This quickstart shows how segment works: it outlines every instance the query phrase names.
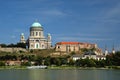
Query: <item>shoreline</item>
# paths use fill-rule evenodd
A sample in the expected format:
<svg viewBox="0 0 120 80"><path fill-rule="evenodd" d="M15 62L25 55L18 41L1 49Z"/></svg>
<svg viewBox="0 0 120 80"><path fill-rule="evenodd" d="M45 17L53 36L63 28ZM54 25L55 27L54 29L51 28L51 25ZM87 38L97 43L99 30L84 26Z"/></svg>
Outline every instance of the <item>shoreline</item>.
<svg viewBox="0 0 120 80"><path fill-rule="evenodd" d="M105 70L109 69L107 70L112 69L116 69L120 70L120 66L113 66L99 67L82 67L68 66L48 66L47 69L52 69L50 70L54 69L58 70L56 69L60 70L64 69L63 70L65 69L72 70L78 69L79 70L92 70L96 69L101 70ZM5 69L27 69L27 66L0 66L0 70Z"/></svg>
<svg viewBox="0 0 120 80"><path fill-rule="evenodd" d="M100 67L81 67L69 66L61 67L63 66L54 66L56 67L49 66L48 69L69 69L73 70L71 69L75 70L73 69L84 70L92 70L96 69L101 70L114 69L120 69L120 66L112 66Z"/></svg>

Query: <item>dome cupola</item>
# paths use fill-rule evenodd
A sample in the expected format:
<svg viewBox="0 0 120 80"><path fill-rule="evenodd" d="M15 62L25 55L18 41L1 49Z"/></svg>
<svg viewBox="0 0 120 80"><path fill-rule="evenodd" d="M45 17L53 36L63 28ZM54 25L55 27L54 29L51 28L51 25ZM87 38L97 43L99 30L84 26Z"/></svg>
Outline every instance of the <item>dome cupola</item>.
<svg viewBox="0 0 120 80"><path fill-rule="evenodd" d="M42 27L42 25L37 21L35 21L32 25L31 27Z"/></svg>

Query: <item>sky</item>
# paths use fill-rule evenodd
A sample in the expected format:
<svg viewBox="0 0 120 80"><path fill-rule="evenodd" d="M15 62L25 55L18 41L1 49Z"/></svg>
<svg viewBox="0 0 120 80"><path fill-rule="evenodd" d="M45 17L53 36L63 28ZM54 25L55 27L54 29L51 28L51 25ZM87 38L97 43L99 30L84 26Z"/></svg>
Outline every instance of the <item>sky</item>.
<svg viewBox="0 0 120 80"><path fill-rule="evenodd" d="M104 50L106 45L109 50L112 50L113 46L114 46L116 50L120 50L120 0L0 0L0 43L10 44L11 43L16 43L20 41L20 34L23 33L25 34L25 38L27 39L29 35L29 29L31 26L35 21L37 19L43 27L44 29L44 33L45 37L49 32L52 36L52 39L53 45L58 42L65 41L77 41L82 42L95 43L101 48Z"/></svg>

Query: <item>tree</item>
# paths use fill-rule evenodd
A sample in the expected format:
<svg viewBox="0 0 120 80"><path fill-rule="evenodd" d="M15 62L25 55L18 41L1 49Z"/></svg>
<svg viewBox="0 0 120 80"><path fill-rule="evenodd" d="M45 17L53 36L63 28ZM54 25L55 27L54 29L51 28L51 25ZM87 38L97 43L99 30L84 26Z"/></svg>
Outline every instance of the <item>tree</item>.
<svg viewBox="0 0 120 80"><path fill-rule="evenodd" d="M75 62L75 65L79 67L79 66L84 67L95 67L96 65L95 61L92 59L87 58L85 59L80 59Z"/></svg>
<svg viewBox="0 0 120 80"><path fill-rule="evenodd" d="M48 66L52 65L51 64L51 57L49 56L45 58L45 60L44 64Z"/></svg>
<svg viewBox="0 0 120 80"><path fill-rule="evenodd" d="M112 55L107 55L106 58L106 65L108 66L112 66Z"/></svg>
<svg viewBox="0 0 120 80"><path fill-rule="evenodd" d="M87 62L87 67L95 67L96 65L96 64L93 59L88 59Z"/></svg>
<svg viewBox="0 0 120 80"><path fill-rule="evenodd" d="M57 58L53 57L52 59L51 57L51 65L55 65L60 66L61 64L61 62L59 58Z"/></svg>
<svg viewBox="0 0 120 80"><path fill-rule="evenodd" d="M7 47L7 45L5 44L0 44L1 47Z"/></svg>
<svg viewBox="0 0 120 80"><path fill-rule="evenodd" d="M120 52L119 51L114 54L110 54L106 56L106 64L109 66L120 66Z"/></svg>
<svg viewBox="0 0 120 80"><path fill-rule="evenodd" d="M11 43L12 44L7 45L7 47L15 47L15 44Z"/></svg>
<svg viewBox="0 0 120 80"><path fill-rule="evenodd" d="M75 61L74 61L71 59L70 58L68 65L73 66L75 65Z"/></svg>
<svg viewBox="0 0 120 80"><path fill-rule="evenodd" d="M61 65L66 65L68 62L67 58L62 57L60 58L59 58L61 62Z"/></svg>
<svg viewBox="0 0 120 80"><path fill-rule="evenodd" d="M21 66L30 66L32 64L29 62L23 62L22 61Z"/></svg>
<svg viewBox="0 0 120 80"><path fill-rule="evenodd" d="M76 54L74 51L69 54L73 55Z"/></svg>
<svg viewBox="0 0 120 80"><path fill-rule="evenodd" d="M26 43L18 43L17 42L16 47L26 48Z"/></svg>
<svg viewBox="0 0 120 80"><path fill-rule="evenodd" d="M115 63L112 63L116 66L120 66L120 52L116 52L113 56L113 62Z"/></svg>
<svg viewBox="0 0 120 80"><path fill-rule="evenodd" d="M5 62L0 61L0 66L5 66Z"/></svg>
<svg viewBox="0 0 120 80"><path fill-rule="evenodd" d="M36 65L42 65L43 59L43 57L39 56L37 56L36 61Z"/></svg>

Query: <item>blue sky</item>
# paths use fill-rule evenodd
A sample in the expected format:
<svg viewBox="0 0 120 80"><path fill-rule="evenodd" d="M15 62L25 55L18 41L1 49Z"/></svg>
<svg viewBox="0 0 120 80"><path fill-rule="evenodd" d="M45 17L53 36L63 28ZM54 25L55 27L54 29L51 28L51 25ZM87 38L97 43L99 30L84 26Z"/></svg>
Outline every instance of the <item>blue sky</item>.
<svg viewBox="0 0 120 80"><path fill-rule="evenodd" d="M114 43L115 48L120 50L120 35L119 37L120 31L120 0L1 0L0 3L0 43L6 43L6 44L19 42L21 33L24 33L26 38L28 38L29 34L29 29L32 24L37 18L39 22L40 22L44 29L44 34L46 37L47 33L51 33L52 37L53 45L57 42L62 41L75 41L84 42L97 43L99 47L103 49L105 45L111 50Z"/></svg>

